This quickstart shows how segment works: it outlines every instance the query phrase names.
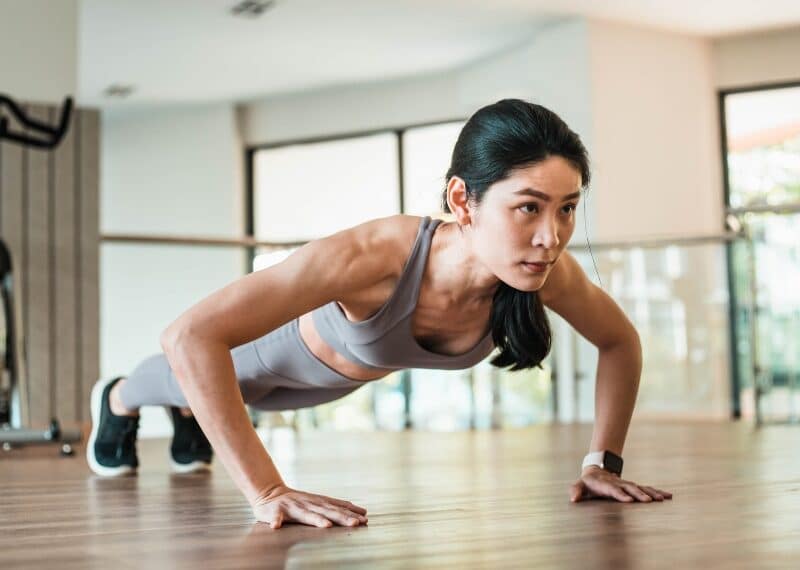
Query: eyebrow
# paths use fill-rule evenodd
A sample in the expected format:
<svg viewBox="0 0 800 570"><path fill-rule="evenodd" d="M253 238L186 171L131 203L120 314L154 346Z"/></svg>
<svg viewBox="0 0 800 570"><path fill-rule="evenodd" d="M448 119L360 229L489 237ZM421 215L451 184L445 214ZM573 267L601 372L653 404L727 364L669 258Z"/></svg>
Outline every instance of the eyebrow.
<svg viewBox="0 0 800 570"><path fill-rule="evenodd" d="M524 188L513 193L516 195L529 195L540 199L547 202L551 202L551 198L549 195L531 188ZM566 201L578 198L580 197L580 192L575 192L564 197L562 201Z"/></svg>

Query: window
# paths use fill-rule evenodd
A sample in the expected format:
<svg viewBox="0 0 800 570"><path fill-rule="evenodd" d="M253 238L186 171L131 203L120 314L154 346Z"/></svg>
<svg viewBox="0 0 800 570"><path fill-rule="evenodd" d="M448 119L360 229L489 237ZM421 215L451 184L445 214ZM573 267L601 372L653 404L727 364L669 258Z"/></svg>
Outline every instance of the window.
<svg viewBox="0 0 800 570"><path fill-rule="evenodd" d="M384 133L375 135L257 150L253 158L255 238L265 241L308 241L328 235L370 219L399 213L398 144L395 133Z"/></svg>
<svg viewBox="0 0 800 570"><path fill-rule="evenodd" d="M729 255L735 323L733 349L738 370L734 385L740 396L743 415L796 421L800 415L800 344L800 290L794 285L800 281L800 85L792 85L721 93L725 140L726 194L729 213L737 216L753 240L753 248L731 248Z"/></svg>
<svg viewBox="0 0 800 570"><path fill-rule="evenodd" d="M445 186L445 176L450 163L452 151L464 122L452 122L443 124L410 129L403 136L404 213L423 216L439 214L442 210L441 205L442 194Z"/></svg>
<svg viewBox="0 0 800 570"><path fill-rule="evenodd" d="M736 208L769 205L800 203L800 86L730 94L725 97L725 120L727 144L726 153L726 162L729 185L729 206Z"/></svg>

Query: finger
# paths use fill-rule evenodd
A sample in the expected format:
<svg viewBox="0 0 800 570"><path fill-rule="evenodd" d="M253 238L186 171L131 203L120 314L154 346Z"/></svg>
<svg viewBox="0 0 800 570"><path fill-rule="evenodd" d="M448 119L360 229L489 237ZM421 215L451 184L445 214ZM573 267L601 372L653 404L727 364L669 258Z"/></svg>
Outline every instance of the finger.
<svg viewBox="0 0 800 570"><path fill-rule="evenodd" d="M346 506L342 506L321 500L312 500L307 502L308 504L312 504L324 509L328 509L342 514L348 517L356 519L359 523L365 523L368 521L368 517L364 514L352 510ZM321 511L315 510L316 513Z"/></svg>
<svg viewBox="0 0 800 570"><path fill-rule="evenodd" d="M579 502L583 496L585 487L582 481L579 481L571 485L570 490L570 502Z"/></svg>
<svg viewBox="0 0 800 570"><path fill-rule="evenodd" d="M279 511L274 520L270 524L271 528L276 529L282 528L281 527L284 520L284 515L282 511Z"/></svg>
<svg viewBox="0 0 800 570"><path fill-rule="evenodd" d="M639 486L640 489L646 493L652 498L657 501L664 501L664 496L655 489L651 487L645 486Z"/></svg>
<svg viewBox="0 0 800 570"><path fill-rule="evenodd" d="M669 492L654 488L655 492L656 491L667 499L672 499L672 495L673 496L671 492Z"/></svg>
<svg viewBox="0 0 800 570"><path fill-rule="evenodd" d="M365 515L368 511L364 508L347 501L321 495L317 495L318 498L331 503L338 506L344 507L358 514Z"/></svg>
<svg viewBox="0 0 800 570"><path fill-rule="evenodd" d="M611 497L621 502L632 502L636 499L629 494L624 491L622 488L615 485L609 484L606 488L606 494Z"/></svg>
<svg viewBox="0 0 800 570"><path fill-rule="evenodd" d="M311 511L297 504L293 504L289 509L288 513L292 520L305 524L322 528L327 528L331 527L333 523L322 515Z"/></svg>
<svg viewBox="0 0 800 570"><path fill-rule="evenodd" d="M665 499L671 499L672 497L672 493L668 492L652 487L646 487L649 489L655 492Z"/></svg>
<svg viewBox="0 0 800 570"><path fill-rule="evenodd" d="M622 486L625 492L634 498L642 502L651 502L653 499L648 494L643 491L635 484L630 483Z"/></svg>
<svg viewBox="0 0 800 570"><path fill-rule="evenodd" d="M342 508L333 508L328 506L311 503L304 505L308 510L315 512L325 517L331 521L342 526L358 526L361 521L362 516L353 513Z"/></svg>
<svg viewBox="0 0 800 570"><path fill-rule="evenodd" d="M315 498L303 502L303 506L308 507L314 506L315 507L314 511L322 514L321 510L334 512L347 517L362 521L367 519L366 515L355 512L346 507L323 500L320 498Z"/></svg>

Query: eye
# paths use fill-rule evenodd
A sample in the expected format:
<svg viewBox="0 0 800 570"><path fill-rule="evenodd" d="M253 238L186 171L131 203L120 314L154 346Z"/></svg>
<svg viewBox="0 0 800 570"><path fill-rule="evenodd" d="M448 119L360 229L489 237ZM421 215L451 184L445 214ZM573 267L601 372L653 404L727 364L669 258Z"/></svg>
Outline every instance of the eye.
<svg viewBox="0 0 800 570"><path fill-rule="evenodd" d="M576 210L577 206L577 204L568 204L562 207L562 212L567 215L571 214L572 213Z"/></svg>
<svg viewBox="0 0 800 570"><path fill-rule="evenodd" d="M519 209L521 210L525 213L537 213L538 211L538 205L534 203L530 203L520 206ZM527 207L531 207L533 209L531 210L526 211L523 209Z"/></svg>

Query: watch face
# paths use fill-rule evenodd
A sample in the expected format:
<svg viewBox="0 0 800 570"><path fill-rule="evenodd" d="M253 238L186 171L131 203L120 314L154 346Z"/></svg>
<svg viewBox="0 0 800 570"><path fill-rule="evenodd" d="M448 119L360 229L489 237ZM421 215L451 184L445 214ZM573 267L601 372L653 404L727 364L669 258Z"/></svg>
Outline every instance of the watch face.
<svg viewBox="0 0 800 570"><path fill-rule="evenodd" d="M621 474L623 465L623 461L621 457L613 453L606 451L603 458L603 468L606 470L619 475Z"/></svg>

